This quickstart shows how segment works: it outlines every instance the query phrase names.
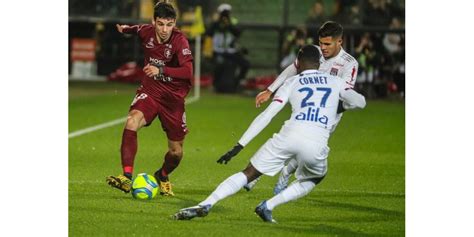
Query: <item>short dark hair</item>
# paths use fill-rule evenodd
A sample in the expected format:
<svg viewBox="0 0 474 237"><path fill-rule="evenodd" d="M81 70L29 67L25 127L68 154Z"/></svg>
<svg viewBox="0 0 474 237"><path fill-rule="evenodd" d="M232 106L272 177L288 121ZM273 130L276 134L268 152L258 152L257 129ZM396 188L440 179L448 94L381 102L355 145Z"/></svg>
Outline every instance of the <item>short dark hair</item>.
<svg viewBox="0 0 474 237"><path fill-rule="evenodd" d="M339 23L332 21L327 21L319 28L318 33L318 37L331 37L335 38L342 37L343 33L343 28Z"/></svg>
<svg viewBox="0 0 474 237"><path fill-rule="evenodd" d="M305 45L299 50L297 58L299 63L319 64L321 55L317 47L313 45Z"/></svg>
<svg viewBox="0 0 474 237"><path fill-rule="evenodd" d="M173 6L170 3L166 2L159 2L155 5L154 10L154 19L158 18L175 19L176 19L177 15L175 10Z"/></svg>

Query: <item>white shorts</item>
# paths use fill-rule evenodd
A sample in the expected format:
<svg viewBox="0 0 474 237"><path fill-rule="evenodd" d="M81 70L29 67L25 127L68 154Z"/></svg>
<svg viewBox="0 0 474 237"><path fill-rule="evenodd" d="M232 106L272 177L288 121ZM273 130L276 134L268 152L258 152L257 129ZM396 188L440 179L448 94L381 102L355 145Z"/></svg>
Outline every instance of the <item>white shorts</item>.
<svg viewBox="0 0 474 237"><path fill-rule="evenodd" d="M253 156L250 161L253 166L260 172L269 176L273 176L279 172L284 166L286 161L294 157L298 160L298 167L295 175L298 180L313 178L317 178L325 176L327 172L327 160L329 149L326 142L317 142L307 137L302 137L300 132L295 131L288 133L281 133L276 134L265 143Z"/></svg>

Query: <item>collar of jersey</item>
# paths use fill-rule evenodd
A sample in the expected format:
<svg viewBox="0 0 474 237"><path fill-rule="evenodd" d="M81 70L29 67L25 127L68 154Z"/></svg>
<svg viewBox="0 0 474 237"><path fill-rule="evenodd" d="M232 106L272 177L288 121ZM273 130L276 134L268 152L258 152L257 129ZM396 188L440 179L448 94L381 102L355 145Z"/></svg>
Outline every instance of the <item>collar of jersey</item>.
<svg viewBox="0 0 474 237"><path fill-rule="evenodd" d="M301 74L305 75L312 74L319 74L323 73L323 72L316 69L308 69L300 73Z"/></svg>
<svg viewBox="0 0 474 237"><path fill-rule="evenodd" d="M322 57L324 63L324 61L330 61L335 59L341 57L344 52L345 54L345 50L341 47L341 49L339 53L335 56L331 58L327 59L325 59L322 55L321 59Z"/></svg>

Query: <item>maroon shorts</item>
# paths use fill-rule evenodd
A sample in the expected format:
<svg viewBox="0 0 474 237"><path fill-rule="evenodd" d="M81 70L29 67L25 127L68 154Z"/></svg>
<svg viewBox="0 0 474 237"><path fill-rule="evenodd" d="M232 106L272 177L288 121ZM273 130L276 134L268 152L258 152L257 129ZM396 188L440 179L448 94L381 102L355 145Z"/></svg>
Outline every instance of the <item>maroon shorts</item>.
<svg viewBox="0 0 474 237"><path fill-rule="evenodd" d="M163 101L159 101L154 99L147 94L143 92L137 92L137 93L130 107L129 111L134 110L138 110L142 112L144 116L146 122L145 126L149 126L158 115L159 120L160 119L163 130L165 131L169 140L175 141L179 141L183 140L188 131L186 124L186 118L185 111L184 102L179 102L167 103Z"/></svg>

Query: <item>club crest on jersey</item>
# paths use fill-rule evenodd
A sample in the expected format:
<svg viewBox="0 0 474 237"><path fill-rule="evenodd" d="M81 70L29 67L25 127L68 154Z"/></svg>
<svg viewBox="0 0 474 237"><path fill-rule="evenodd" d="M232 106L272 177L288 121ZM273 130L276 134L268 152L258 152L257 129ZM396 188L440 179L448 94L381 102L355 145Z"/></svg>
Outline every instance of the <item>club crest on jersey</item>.
<svg viewBox="0 0 474 237"><path fill-rule="evenodd" d="M338 68L333 68L335 67L331 68L330 73L330 75L335 76L337 76L338 72Z"/></svg>
<svg viewBox="0 0 474 237"><path fill-rule="evenodd" d="M169 49L165 49L164 54L166 58L171 58L171 51Z"/></svg>
<svg viewBox="0 0 474 237"><path fill-rule="evenodd" d="M146 45L144 46L147 48L154 48L155 47L153 42L153 38L150 38L150 39Z"/></svg>

